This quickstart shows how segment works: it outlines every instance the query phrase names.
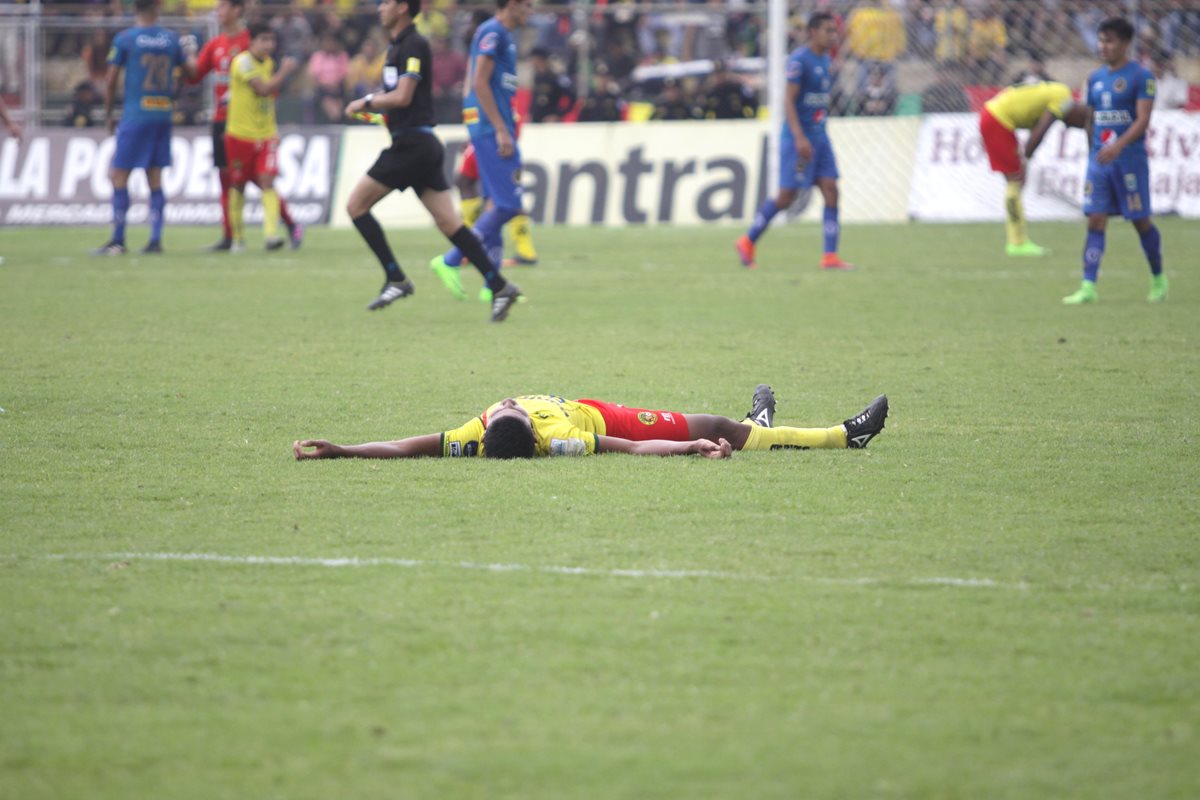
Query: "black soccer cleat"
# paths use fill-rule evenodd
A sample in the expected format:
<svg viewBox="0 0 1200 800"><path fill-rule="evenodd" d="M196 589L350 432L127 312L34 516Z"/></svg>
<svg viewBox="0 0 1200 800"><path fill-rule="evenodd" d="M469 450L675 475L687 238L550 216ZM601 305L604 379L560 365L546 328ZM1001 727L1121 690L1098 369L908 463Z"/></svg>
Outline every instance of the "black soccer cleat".
<svg viewBox="0 0 1200 800"><path fill-rule="evenodd" d="M276 237L271 239L266 240L264 246L267 251L274 251L282 249L285 245L286 241L283 237Z"/></svg>
<svg viewBox="0 0 1200 800"><path fill-rule="evenodd" d="M164 252L160 241L151 241L138 252L142 255L161 254Z"/></svg>
<svg viewBox="0 0 1200 800"><path fill-rule="evenodd" d="M888 412L888 400L886 395L880 395L865 409L853 418L844 421L843 425L846 430L847 448L858 449L865 448L871 439L883 431L885 422Z"/></svg>
<svg viewBox="0 0 1200 800"><path fill-rule="evenodd" d="M223 238L223 239L205 248L205 252L227 252L231 250L232 246L232 240Z"/></svg>
<svg viewBox="0 0 1200 800"><path fill-rule="evenodd" d="M387 282L383 285L380 295L367 306L367 310L376 310L384 308L397 300L414 294L415 289L411 281L406 279L400 282Z"/></svg>
<svg viewBox="0 0 1200 800"><path fill-rule="evenodd" d="M494 293L492 301L491 322L501 322L506 319L511 309L522 295L520 288L510 280L502 289Z"/></svg>
<svg viewBox="0 0 1200 800"><path fill-rule="evenodd" d="M753 397L751 410L746 415L745 420L761 427L769 428L773 427L773 418L776 406L775 397L769 385L760 384L756 387Z"/></svg>

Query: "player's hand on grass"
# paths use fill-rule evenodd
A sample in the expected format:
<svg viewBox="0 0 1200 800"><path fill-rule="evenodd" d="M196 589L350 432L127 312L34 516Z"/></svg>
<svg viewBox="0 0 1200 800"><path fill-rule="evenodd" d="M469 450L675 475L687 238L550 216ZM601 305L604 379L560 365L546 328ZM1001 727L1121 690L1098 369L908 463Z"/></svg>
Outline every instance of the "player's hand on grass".
<svg viewBox="0 0 1200 800"><path fill-rule="evenodd" d="M331 458L338 456L337 446L327 440L299 440L293 442L293 453L296 460ZM309 451L305 448L314 448Z"/></svg>
<svg viewBox="0 0 1200 800"><path fill-rule="evenodd" d="M512 156L515 151L513 139L507 130L500 129L496 133L496 139L498 152L501 157L506 158Z"/></svg>
<svg viewBox="0 0 1200 800"><path fill-rule="evenodd" d="M722 437L718 443L705 439L699 439L692 442L692 446L690 452L704 457L717 459L722 458L729 458L733 451L731 443Z"/></svg>

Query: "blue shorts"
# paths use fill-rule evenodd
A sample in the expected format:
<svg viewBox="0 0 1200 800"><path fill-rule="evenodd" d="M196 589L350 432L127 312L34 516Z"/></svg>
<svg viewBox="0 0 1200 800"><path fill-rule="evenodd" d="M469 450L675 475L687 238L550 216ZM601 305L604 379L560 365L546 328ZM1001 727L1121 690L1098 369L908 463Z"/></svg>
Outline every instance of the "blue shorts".
<svg viewBox="0 0 1200 800"><path fill-rule="evenodd" d="M1083 211L1085 215L1098 214L1114 215L1119 214L1130 220L1139 220L1151 217L1151 201L1148 160L1142 159L1126 162L1118 160L1107 165L1100 165L1094 157L1089 159L1085 182Z"/></svg>
<svg viewBox="0 0 1200 800"><path fill-rule="evenodd" d="M521 167L521 156L519 147L514 141L514 153L506 159L499 155L494 132L489 132L470 135L474 147L484 195L494 203L497 208L518 211L522 208L521 201L521 187L519 182Z"/></svg>
<svg viewBox="0 0 1200 800"><path fill-rule="evenodd" d="M116 144L111 166L121 170L144 169L159 167L168 167L172 165L171 152L172 124L169 119L160 122L120 122L116 132Z"/></svg>
<svg viewBox="0 0 1200 800"><path fill-rule="evenodd" d="M779 184L781 189L794 190L809 189L818 179L825 178L837 179L839 175L836 160L831 143L827 136L814 137L809 140L812 146L812 157L807 163L799 163L794 141L789 135L781 138L780 153L780 177Z"/></svg>

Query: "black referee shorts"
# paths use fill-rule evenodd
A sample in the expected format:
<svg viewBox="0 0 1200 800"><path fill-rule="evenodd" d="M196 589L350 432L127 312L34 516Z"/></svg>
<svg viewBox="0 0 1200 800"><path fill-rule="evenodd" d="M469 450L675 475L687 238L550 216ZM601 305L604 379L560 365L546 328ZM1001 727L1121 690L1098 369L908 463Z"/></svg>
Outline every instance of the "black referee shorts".
<svg viewBox="0 0 1200 800"><path fill-rule="evenodd" d="M227 167L227 161L224 138L226 121L214 121L212 125L213 150L212 157L214 167L219 170Z"/></svg>
<svg viewBox="0 0 1200 800"><path fill-rule="evenodd" d="M411 188L419 195L427 189L435 191L449 191L449 186L443 170L445 152L442 143L434 134L422 131L408 131L394 134L392 146L381 153L374 165L367 172L368 176L386 186L399 191Z"/></svg>

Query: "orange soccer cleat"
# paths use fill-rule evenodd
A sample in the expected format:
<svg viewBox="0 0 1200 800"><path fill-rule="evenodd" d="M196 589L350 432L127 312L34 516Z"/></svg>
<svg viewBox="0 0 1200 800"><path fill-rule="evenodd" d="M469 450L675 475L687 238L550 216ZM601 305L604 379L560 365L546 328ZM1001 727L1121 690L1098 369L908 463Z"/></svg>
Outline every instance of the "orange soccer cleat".
<svg viewBox="0 0 1200 800"><path fill-rule="evenodd" d="M748 269L753 269L756 267L755 258L755 245L747 235L742 235L735 243L735 249L743 266Z"/></svg>
<svg viewBox="0 0 1200 800"><path fill-rule="evenodd" d="M850 270L854 269L854 265L844 261L835 253L825 253L821 260L821 269L826 270Z"/></svg>

